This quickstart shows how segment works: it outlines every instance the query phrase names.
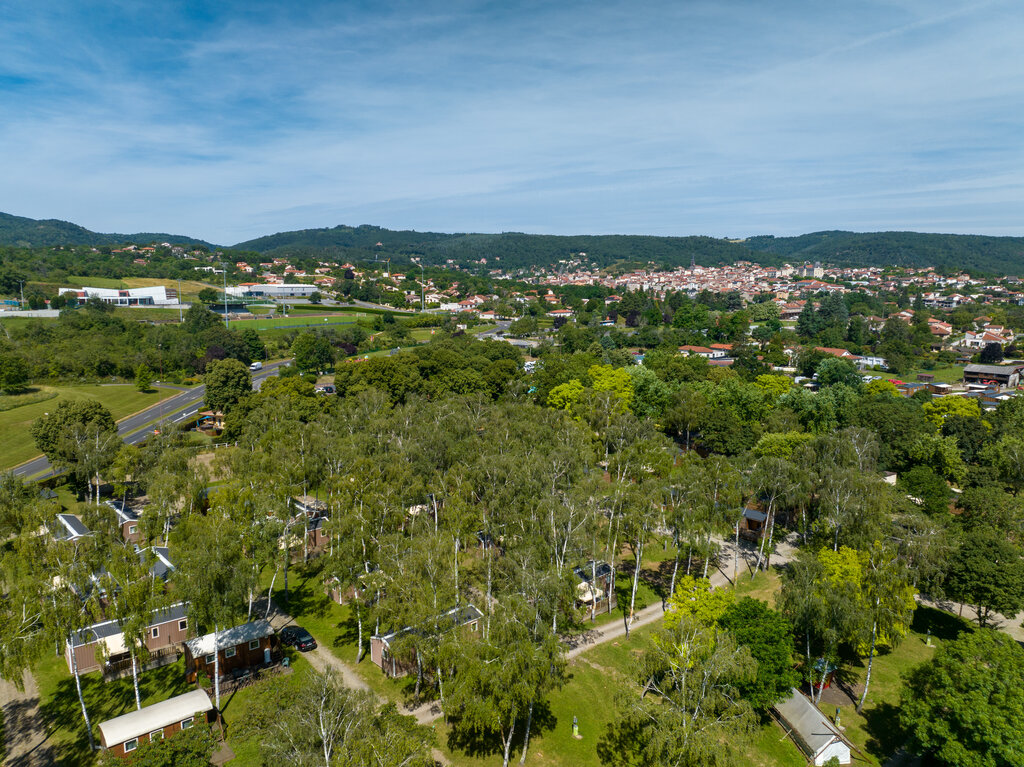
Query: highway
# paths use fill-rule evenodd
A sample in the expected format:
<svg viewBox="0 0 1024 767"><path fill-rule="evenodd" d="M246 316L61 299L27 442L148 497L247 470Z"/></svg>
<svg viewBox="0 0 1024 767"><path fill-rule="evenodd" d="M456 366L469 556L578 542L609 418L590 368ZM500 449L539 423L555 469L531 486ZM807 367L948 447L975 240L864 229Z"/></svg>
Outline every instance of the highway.
<svg viewBox="0 0 1024 767"><path fill-rule="evenodd" d="M179 393L145 410L118 421L117 425L119 434L127 444L137 444L145 440L160 423L175 424L194 418L202 407L205 391L205 385L199 385L190 389L184 389ZM44 479L55 474L46 456L39 456L13 469L13 473L17 476ZM262 370L255 372L252 377L254 390L258 390L266 378L277 373L279 368L291 360L265 364ZM160 385L169 388L178 388L171 385Z"/></svg>

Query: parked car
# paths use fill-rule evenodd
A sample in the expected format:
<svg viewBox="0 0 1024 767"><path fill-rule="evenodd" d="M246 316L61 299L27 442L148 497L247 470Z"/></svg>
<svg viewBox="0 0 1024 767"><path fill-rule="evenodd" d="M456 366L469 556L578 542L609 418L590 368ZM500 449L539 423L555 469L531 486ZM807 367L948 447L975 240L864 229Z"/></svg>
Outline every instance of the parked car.
<svg viewBox="0 0 1024 767"><path fill-rule="evenodd" d="M252 362L249 368L252 371L257 371L263 369L263 363L260 361Z"/></svg>
<svg viewBox="0 0 1024 767"><path fill-rule="evenodd" d="M283 644L287 646L293 646L297 649L304 652L309 650L316 649L317 645L315 640L309 632L300 626L287 626L281 630L280 637Z"/></svg>

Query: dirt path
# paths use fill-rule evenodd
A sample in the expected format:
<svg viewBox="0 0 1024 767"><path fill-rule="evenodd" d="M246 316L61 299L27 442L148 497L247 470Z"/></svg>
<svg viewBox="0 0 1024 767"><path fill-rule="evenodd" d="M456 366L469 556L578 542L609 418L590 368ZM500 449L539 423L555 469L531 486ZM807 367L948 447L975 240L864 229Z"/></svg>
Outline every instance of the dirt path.
<svg viewBox="0 0 1024 767"><path fill-rule="evenodd" d="M4 764L10 767L45 767L54 763L50 748L46 744L47 736L44 721L39 710L39 698L36 683L30 672L26 670L23 677L24 691L20 691L10 682L0 679L0 707L3 711L4 723L3 732L5 741Z"/></svg>

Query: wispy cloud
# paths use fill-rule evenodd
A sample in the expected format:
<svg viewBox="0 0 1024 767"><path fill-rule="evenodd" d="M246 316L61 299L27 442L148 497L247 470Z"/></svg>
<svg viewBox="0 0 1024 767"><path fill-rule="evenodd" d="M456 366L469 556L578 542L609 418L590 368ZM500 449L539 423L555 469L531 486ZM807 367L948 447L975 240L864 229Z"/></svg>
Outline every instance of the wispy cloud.
<svg viewBox="0 0 1024 767"><path fill-rule="evenodd" d="M0 148L5 172L0 187L0 209L22 215L66 218L98 230L176 230L227 244L271 231L346 223L457 231L627 232L729 235L799 232L836 227L1024 233L1019 215L1024 199L1024 58L1018 54L1024 22L1014 1L919 0L647 3L493 3L457 2L204 4L200 14L189 4L16 4L0 29Z"/></svg>

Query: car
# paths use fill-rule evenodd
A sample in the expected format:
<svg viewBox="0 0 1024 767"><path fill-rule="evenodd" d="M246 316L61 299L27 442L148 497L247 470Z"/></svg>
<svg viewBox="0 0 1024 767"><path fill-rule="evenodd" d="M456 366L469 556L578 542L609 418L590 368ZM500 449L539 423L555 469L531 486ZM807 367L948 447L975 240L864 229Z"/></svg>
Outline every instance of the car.
<svg viewBox="0 0 1024 767"><path fill-rule="evenodd" d="M252 371L257 371L262 369L264 363L257 361L252 363L248 368Z"/></svg>
<svg viewBox="0 0 1024 767"><path fill-rule="evenodd" d="M287 646L293 646L297 649L304 652L318 648L315 640L310 633L299 625L284 627L280 632L281 642Z"/></svg>

